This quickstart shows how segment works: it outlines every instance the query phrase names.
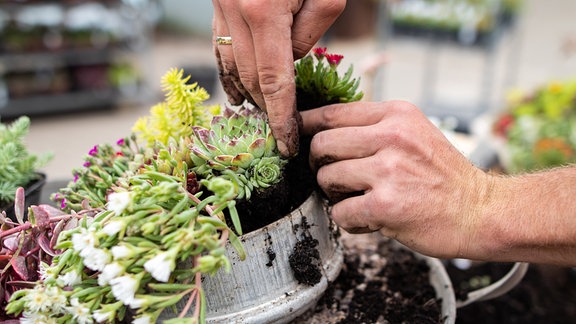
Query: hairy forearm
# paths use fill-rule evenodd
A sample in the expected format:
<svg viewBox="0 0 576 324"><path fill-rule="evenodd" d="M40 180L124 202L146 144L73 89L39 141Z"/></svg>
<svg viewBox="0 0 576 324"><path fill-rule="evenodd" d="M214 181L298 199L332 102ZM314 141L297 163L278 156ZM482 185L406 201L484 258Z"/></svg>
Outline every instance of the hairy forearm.
<svg viewBox="0 0 576 324"><path fill-rule="evenodd" d="M562 265L576 265L576 167L565 167L537 173L514 176L494 176L494 182L483 212L481 237L483 247L479 253L478 258L505 261L523 261L541 263L550 263Z"/></svg>

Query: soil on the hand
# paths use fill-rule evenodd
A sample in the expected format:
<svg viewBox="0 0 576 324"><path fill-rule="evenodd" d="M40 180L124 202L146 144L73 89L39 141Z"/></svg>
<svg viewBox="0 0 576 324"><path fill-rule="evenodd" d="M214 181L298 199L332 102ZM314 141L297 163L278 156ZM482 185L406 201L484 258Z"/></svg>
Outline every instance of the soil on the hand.
<svg viewBox="0 0 576 324"><path fill-rule="evenodd" d="M345 263L339 276L329 287L316 306L295 320L292 324L317 323L338 323L342 324L355 323L444 323L441 311L441 305L442 301L437 298L434 288L429 284L429 268L425 261L417 258L410 251L393 246L391 242L378 234L369 235L345 235Z"/></svg>

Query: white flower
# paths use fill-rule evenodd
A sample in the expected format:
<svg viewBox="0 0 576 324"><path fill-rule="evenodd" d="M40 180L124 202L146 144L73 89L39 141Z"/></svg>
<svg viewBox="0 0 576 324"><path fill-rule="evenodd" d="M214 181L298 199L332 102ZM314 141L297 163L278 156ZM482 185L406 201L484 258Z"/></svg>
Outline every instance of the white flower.
<svg viewBox="0 0 576 324"><path fill-rule="evenodd" d="M129 305L133 302L134 296L136 292L139 287L139 280L133 276L129 275L125 275L123 276L114 278L109 282L111 286L112 293L116 298L117 300L122 301L124 305Z"/></svg>
<svg viewBox="0 0 576 324"><path fill-rule="evenodd" d="M103 270L106 265L111 261L111 256L109 252L101 249L95 248L85 248L80 255L83 257L83 262L86 267L90 269L95 271L99 271Z"/></svg>
<svg viewBox="0 0 576 324"><path fill-rule="evenodd" d="M93 323L92 317L90 312L90 308L84 304L79 302L78 298L73 298L70 302L71 306L67 308L68 312L72 315L75 323L82 324L89 324Z"/></svg>
<svg viewBox="0 0 576 324"><path fill-rule="evenodd" d="M149 305L149 301L145 298L137 297L135 297L132 301L129 306L133 309L137 309L143 307L143 306L147 306ZM141 294L140 296L142 296Z"/></svg>
<svg viewBox="0 0 576 324"><path fill-rule="evenodd" d="M104 311L100 309L99 309L95 311L94 311L92 315L95 321L99 323L110 321L113 319L114 313L111 311Z"/></svg>
<svg viewBox="0 0 576 324"><path fill-rule="evenodd" d="M39 266L39 270L38 271L40 279L40 280L45 281L54 277L53 269L46 263L45 262L41 262Z"/></svg>
<svg viewBox="0 0 576 324"><path fill-rule="evenodd" d="M25 298L26 302L26 307L33 313L46 313L51 309L52 303L49 296L46 293L44 287L40 286L37 286L27 294Z"/></svg>
<svg viewBox="0 0 576 324"><path fill-rule="evenodd" d="M73 286L80 283L82 281L81 274L76 270L71 270L62 275L59 276L58 279L61 280L65 287L66 286Z"/></svg>
<svg viewBox="0 0 576 324"><path fill-rule="evenodd" d="M131 204L132 200L132 194L129 192L115 192L108 195L108 209L112 211L117 215L119 215Z"/></svg>
<svg viewBox="0 0 576 324"><path fill-rule="evenodd" d="M131 257L133 253L131 249L128 247L124 245L123 245L112 246L111 250L114 260L123 259Z"/></svg>
<svg viewBox="0 0 576 324"><path fill-rule="evenodd" d="M57 323L56 319L54 318L50 318L49 315L45 314L37 313L32 313L24 311L22 319L21 317L20 319L20 323L23 324L53 324Z"/></svg>
<svg viewBox="0 0 576 324"><path fill-rule="evenodd" d="M118 220L115 220L111 221L102 228L102 232L109 236L113 236L120 232L120 231L124 229L125 225L126 224L122 221Z"/></svg>
<svg viewBox="0 0 576 324"><path fill-rule="evenodd" d="M164 282L168 281L171 273L175 267L175 254L170 251L166 251L158 254L154 257L146 262L145 262L144 266L145 270L149 272L152 276L154 278L159 281Z"/></svg>
<svg viewBox="0 0 576 324"><path fill-rule="evenodd" d="M98 283L100 286L104 286L108 284L111 280L117 277L123 273L124 271L124 267L122 266L117 262L113 262L106 265L101 272L98 277Z"/></svg>
<svg viewBox="0 0 576 324"><path fill-rule="evenodd" d="M134 319L132 322L132 324L148 324L152 323L151 320L151 316L146 314L143 314L143 315L139 317Z"/></svg>
<svg viewBox="0 0 576 324"><path fill-rule="evenodd" d="M85 248L89 248L94 247L97 239L96 238L95 233L90 231L90 232L83 228L82 228L80 233L74 233L72 236L71 240L73 245L73 249L78 252L82 252Z"/></svg>
<svg viewBox="0 0 576 324"><path fill-rule="evenodd" d="M60 288L55 286L50 286L45 288L45 293L51 302L51 308L52 312L57 313L64 311L67 305L68 301L68 300L66 296Z"/></svg>

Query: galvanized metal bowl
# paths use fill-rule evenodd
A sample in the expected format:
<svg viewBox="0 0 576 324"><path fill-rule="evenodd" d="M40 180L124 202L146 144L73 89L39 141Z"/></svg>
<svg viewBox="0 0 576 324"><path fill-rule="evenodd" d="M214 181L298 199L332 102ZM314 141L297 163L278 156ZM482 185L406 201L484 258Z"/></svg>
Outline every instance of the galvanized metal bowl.
<svg viewBox="0 0 576 324"><path fill-rule="evenodd" d="M243 262L232 247L228 246L227 255L232 264L232 270L228 273L222 270L213 276L206 276L202 282L207 302L207 323L286 323L303 313L315 304L322 295L330 282L335 280L343 266L343 248L338 239L338 229L329 218L326 209L319 196L314 193L299 207L283 218L263 228L246 234L240 237L247 255ZM316 249L319 255L318 270L321 276L316 284L302 283L297 280L289 260L297 243L303 241L307 237L317 241ZM171 318L178 314L166 309L160 317L161 320Z"/></svg>

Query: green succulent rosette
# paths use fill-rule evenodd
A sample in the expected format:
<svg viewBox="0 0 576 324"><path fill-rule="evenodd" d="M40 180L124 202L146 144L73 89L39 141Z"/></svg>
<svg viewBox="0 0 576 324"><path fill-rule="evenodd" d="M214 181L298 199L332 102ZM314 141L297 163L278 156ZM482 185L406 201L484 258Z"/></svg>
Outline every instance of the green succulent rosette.
<svg viewBox="0 0 576 324"><path fill-rule="evenodd" d="M237 191L237 199L250 199L253 191L270 187L280 181L283 168L288 161L281 158L277 149L276 142L268 125L265 113L258 109L242 106L237 110L227 107L222 115L213 117L210 129L199 126L193 127L194 138L191 150L191 157L194 166L191 170L201 177L209 179L216 176L224 177L235 184Z"/></svg>

